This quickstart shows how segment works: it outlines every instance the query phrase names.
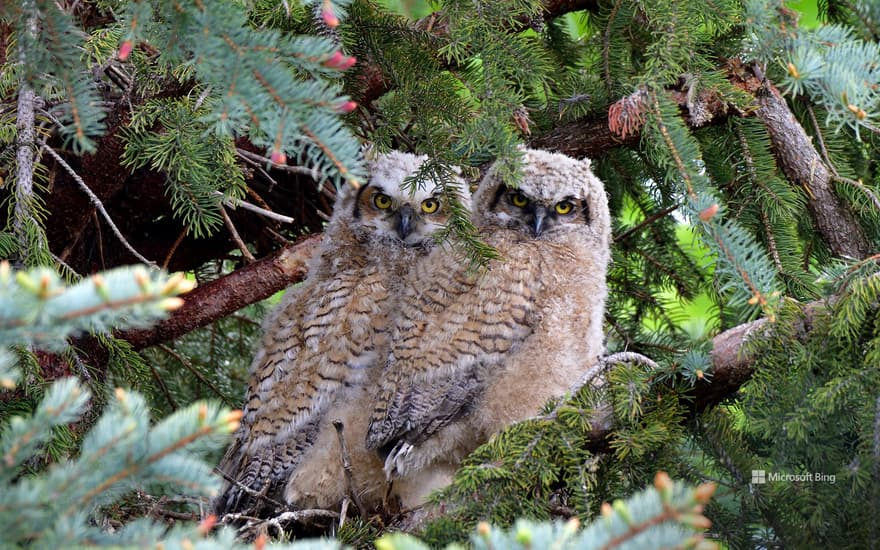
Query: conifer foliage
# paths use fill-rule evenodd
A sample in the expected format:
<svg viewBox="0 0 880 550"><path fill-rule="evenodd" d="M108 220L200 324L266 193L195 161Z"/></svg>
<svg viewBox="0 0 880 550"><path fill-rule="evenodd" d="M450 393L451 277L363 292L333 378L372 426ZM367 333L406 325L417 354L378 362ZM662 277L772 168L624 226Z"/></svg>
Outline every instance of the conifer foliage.
<svg viewBox="0 0 880 550"><path fill-rule="evenodd" d="M94 511L137 489L159 493L174 481L191 483L184 491L205 494L215 483L206 465L235 420L217 404L193 405L208 396L237 407L265 305L257 303L303 277L303 235L322 231L338 186L363 183L362 142L431 156L411 185L428 177L452 185L454 170L476 180L490 161L515 184L521 144L590 158L609 195L614 234L606 328L608 353L604 383L584 386L496 436L466 460L451 486L434 496L435 519L421 526L424 544L469 540L476 547L595 547L698 546L701 532L731 548L786 546L864 547L878 539L874 518L880 509L880 78L880 9L874 0L819 0L802 15L780 0L642 2L634 0L379 1L215 0L24 0L0 4L0 197L9 212L0 233L0 254L19 270L0 268L1 442L0 514L14 543L95 543L111 539L94 521ZM475 266L492 255L458 204L442 237L466 251ZM150 522L136 522L122 530L122 544L201 537L195 525L181 525L166 533ZM190 279L161 275L156 266L190 273L201 285L185 307L160 322ZM348 521L339 538L361 546L377 536L377 526ZM415 539L387 537L377 543L388 548L421 547ZM656 477L658 469L699 489L692 490ZM719 495L707 503L705 481L717 481ZM646 540L626 537L637 525ZM593 525L578 531L571 517ZM109 270L136 262L150 267Z"/></svg>
<svg viewBox="0 0 880 550"><path fill-rule="evenodd" d="M28 472L28 464L52 438L54 429L83 421L91 398L89 390L73 376L51 383L33 413L11 417L0 433L0 524L3 530L2 547L66 548L111 546L115 548L154 546L176 547L235 548L233 532L225 531L215 538L204 539L213 526L210 518L200 525L181 525L169 532L164 525L147 520L134 521L113 535L100 525L98 512L136 489L156 493L184 491L193 495L210 495L220 484L205 456L225 444L227 435L235 429L242 413L205 402L194 403L152 426L148 405L141 395L118 388L108 406L82 438L80 452L74 457L58 461L38 476ZM56 350L69 334L84 330L106 330L111 327L144 326L179 306L182 300L174 295L189 291L193 285L180 274L170 277L140 268L115 270L67 288L49 269L13 273L7 261L0 264L0 350L0 384L7 392L23 380L6 346L23 345ZM323 546L330 548L338 546L329 542Z"/></svg>

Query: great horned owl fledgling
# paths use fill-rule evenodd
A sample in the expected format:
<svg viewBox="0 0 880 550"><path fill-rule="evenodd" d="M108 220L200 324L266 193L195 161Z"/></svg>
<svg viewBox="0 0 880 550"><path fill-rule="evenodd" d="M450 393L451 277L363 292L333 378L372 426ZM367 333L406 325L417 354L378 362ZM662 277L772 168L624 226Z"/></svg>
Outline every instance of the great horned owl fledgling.
<svg viewBox="0 0 880 550"><path fill-rule="evenodd" d="M351 446L354 474L366 480L381 478L382 462L363 447L372 397L364 388L375 385L387 354L389 313L395 310L403 277L413 263L433 246L433 233L445 223L450 210L430 180L413 193L401 185L405 178L413 176L427 157L396 152L378 155L369 165L369 182L357 189L347 186L341 189L319 250L312 260L307 281L290 290L266 320L261 347L253 360L242 422L219 467L228 482L214 504L217 513L242 512L258 513L268 502L285 500L299 507L298 499L307 497L326 507L345 495L344 474L332 421L343 421L347 440L359 442ZM461 198L469 206L469 196Z"/></svg>
<svg viewBox="0 0 880 550"><path fill-rule="evenodd" d="M446 484L463 457L501 428L534 415L550 399L567 393L603 352L602 328L610 241L610 219L604 187L590 169L590 162L538 150L525 150L522 182L514 189L490 170L473 196L473 219L488 243L502 256L478 274L468 270L467 262L439 246L419 262L409 274L367 437L367 445L385 457L385 469L405 507L421 504L429 491Z"/></svg>

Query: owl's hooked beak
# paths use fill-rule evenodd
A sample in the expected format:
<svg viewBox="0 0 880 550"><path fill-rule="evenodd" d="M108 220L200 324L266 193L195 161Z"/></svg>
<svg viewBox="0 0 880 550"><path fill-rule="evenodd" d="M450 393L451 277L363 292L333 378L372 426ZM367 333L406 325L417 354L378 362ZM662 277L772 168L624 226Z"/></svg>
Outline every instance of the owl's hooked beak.
<svg viewBox="0 0 880 550"><path fill-rule="evenodd" d="M532 228L534 237L538 237L542 233L544 226L544 221L547 215L547 209L542 206L535 206L533 214Z"/></svg>
<svg viewBox="0 0 880 550"><path fill-rule="evenodd" d="M414 212L410 205L403 205L397 213L398 220L395 228L401 240L406 240L407 236L412 232L412 219Z"/></svg>

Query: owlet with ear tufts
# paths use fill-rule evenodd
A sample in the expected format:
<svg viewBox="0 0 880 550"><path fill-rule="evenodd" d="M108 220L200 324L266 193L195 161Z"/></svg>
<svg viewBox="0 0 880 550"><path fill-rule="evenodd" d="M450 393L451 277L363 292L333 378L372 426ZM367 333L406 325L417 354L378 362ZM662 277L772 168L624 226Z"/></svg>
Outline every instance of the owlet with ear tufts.
<svg viewBox="0 0 880 550"><path fill-rule="evenodd" d="M298 500L313 499L316 505L330 506L345 495L344 475L333 420L343 421L346 440L358 443L351 446L353 472L361 480L377 479L376 493L382 482L380 459L363 448L372 397L365 388L377 385L389 344L389 316L397 307L402 281L409 268L434 245L433 233L444 225L450 211L440 191L431 181L412 192L401 183L416 174L426 157L391 151L371 160L369 182L356 189L348 185L340 190L319 250L311 261L308 279L300 286L292 288L266 320L262 342L252 364L242 422L219 468L228 482L214 504L216 513L243 512L259 514L263 508L284 500L300 508ZM469 207L469 195L465 189L462 202ZM298 480L287 488L292 477Z"/></svg>
<svg viewBox="0 0 880 550"><path fill-rule="evenodd" d="M409 274L366 440L384 459L384 467L405 507L420 505L431 490L449 483L462 458L505 426L535 415L548 400L561 396L573 388L604 351L602 326L606 292L606 273L610 255L610 217L603 184L590 170L590 162L539 150L525 150L523 176L517 187L505 181L491 168L473 197L473 218L484 237L502 256L480 272L469 271L467 262L439 246L419 261Z"/></svg>

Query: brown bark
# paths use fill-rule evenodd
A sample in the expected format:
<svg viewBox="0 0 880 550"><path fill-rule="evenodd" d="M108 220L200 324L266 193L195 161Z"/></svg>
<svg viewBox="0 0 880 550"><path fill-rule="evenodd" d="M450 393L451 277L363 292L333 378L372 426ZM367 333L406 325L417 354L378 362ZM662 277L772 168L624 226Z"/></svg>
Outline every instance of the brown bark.
<svg viewBox="0 0 880 550"><path fill-rule="evenodd" d="M777 161L789 181L804 188L808 199L807 205L815 225L835 255L855 259L863 259L872 253L871 245L855 214L835 193L831 184L831 172L814 146L811 139L797 120L776 88L766 82L755 98L758 106L756 114L767 127Z"/></svg>
<svg viewBox="0 0 880 550"><path fill-rule="evenodd" d="M698 383L691 393L693 399L690 403L691 410L695 414L718 404L734 395L751 377L754 372L754 357L746 353L746 344L752 338L762 338L764 331L769 330L767 319L763 318L734 327L714 337L711 355L712 365L711 379L707 379ZM805 338L811 330L815 317L826 307L824 302L813 302L804 306L803 314L794 331L798 338ZM587 447L594 452L607 452L610 448L610 439L615 431L612 425L604 425L594 428Z"/></svg>
<svg viewBox="0 0 880 550"><path fill-rule="evenodd" d="M831 172L807 134L775 87L765 80L760 79L740 65L732 63L729 69L730 78L743 89L755 96L755 114L767 127L777 162L788 180L806 190L807 204L816 229L837 256L863 260L873 252L872 246L852 209L835 194L832 186ZM546 134L532 138L530 146L557 151L576 157L598 157L613 147L634 145L641 138L638 133L628 135L625 139L618 139L609 128L607 119L584 118L558 126ZM709 120L717 120L728 114L728 106L710 98L700 103L700 115L698 120L691 119L685 94L671 89L670 93L679 102L686 120L692 127L701 126Z"/></svg>
<svg viewBox="0 0 880 550"><path fill-rule="evenodd" d="M321 235L314 235L298 242L196 289L184 296L185 304L168 318L149 329L133 330L116 333L117 337L127 340L137 350L176 338L230 314L245 306L266 298L279 291L302 280L307 274L308 262L320 243Z"/></svg>
<svg viewBox="0 0 880 550"><path fill-rule="evenodd" d="M749 338L758 333L766 327L767 320L763 318L734 327L716 336L713 340L713 348L711 353L712 363L712 379L699 382L694 390L695 401L693 406L697 410L702 410L716 404L734 393L751 377L753 370L751 363L753 359L743 352L744 345Z"/></svg>
<svg viewBox="0 0 880 550"><path fill-rule="evenodd" d="M585 157L596 158L614 147L637 144L640 138L639 134L629 135L623 140L609 130L607 118L595 119L586 118L561 124L545 134L533 138L528 144L532 147L554 151L575 157Z"/></svg>

